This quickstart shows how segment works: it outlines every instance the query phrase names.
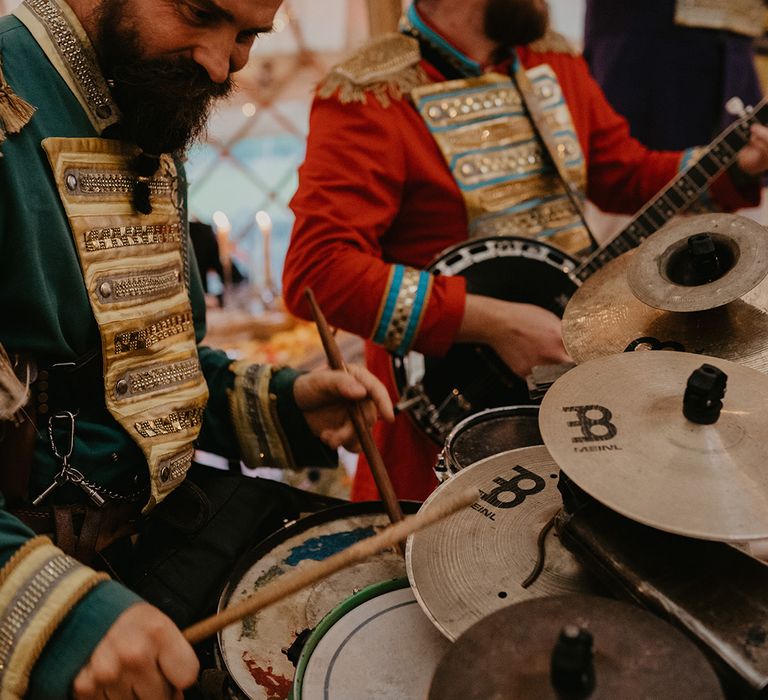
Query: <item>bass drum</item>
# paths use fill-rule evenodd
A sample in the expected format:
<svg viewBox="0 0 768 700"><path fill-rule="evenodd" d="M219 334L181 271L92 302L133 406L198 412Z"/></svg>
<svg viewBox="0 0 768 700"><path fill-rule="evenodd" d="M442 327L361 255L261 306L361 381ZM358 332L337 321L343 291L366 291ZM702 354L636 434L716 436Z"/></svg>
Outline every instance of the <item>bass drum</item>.
<svg viewBox="0 0 768 700"><path fill-rule="evenodd" d="M442 445L455 425L469 415L489 408L530 403L526 382L512 373L488 346L457 343L442 357L428 357L412 351L404 357L392 356L394 377L401 401L408 405L408 411L418 426L438 444ZM440 255L427 269L435 275L461 275L467 279L467 292L504 300L538 305L561 317L570 298L580 284L573 274L578 265L577 261L555 247L537 240L506 236L472 240L452 247Z"/></svg>
<svg viewBox="0 0 768 700"><path fill-rule="evenodd" d="M435 472L439 482L443 482L465 468L481 460L509 450L544 444L538 426L539 406L510 406L482 411L459 422L449 435L438 459Z"/></svg>
<svg viewBox="0 0 768 700"><path fill-rule="evenodd" d="M299 660L292 696L293 700L361 700L371 698L382 700L424 700L436 669L451 643L431 624L418 605L406 578L370 585L345 601L326 616L310 637Z"/></svg>
<svg viewBox="0 0 768 700"><path fill-rule="evenodd" d="M394 550L384 552L339 572L221 631L218 636L218 657L232 681L230 695L235 698L247 698L255 700L286 700L290 695L296 664L304 642L325 615L356 592L371 584L406 575L404 560ZM268 583L286 574L323 560L354 543L374 534L387 526L390 522L380 501L342 505L310 515L286 526L262 542L240 560L219 600L218 611L240 602ZM405 501L402 506L405 513L415 513L419 504Z"/></svg>

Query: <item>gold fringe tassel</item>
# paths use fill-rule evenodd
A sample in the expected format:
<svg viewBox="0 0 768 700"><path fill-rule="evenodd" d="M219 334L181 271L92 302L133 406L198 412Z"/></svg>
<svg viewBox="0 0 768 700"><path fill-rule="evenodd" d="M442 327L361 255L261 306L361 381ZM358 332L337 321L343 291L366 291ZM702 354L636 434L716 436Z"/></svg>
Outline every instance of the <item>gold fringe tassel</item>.
<svg viewBox="0 0 768 700"><path fill-rule="evenodd" d="M338 99L343 105L355 102L365 103L368 94L374 95L384 108L388 107L393 100L399 100L415 88L428 83L428 77L420 65L415 65L399 72L385 81L363 84L359 84L352 81L347 76L334 71L319 85L317 93L320 98L326 99L338 93Z"/></svg>
<svg viewBox="0 0 768 700"><path fill-rule="evenodd" d="M0 420L12 420L18 415L22 408L26 404L29 392L29 381L21 382L17 377L12 366L10 359L1 344L0 347Z"/></svg>
<svg viewBox="0 0 768 700"><path fill-rule="evenodd" d="M17 95L5 80L2 68L2 56L0 56L0 145L6 138L6 134L12 134L19 133L29 122L36 111L34 107Z"/></svg>

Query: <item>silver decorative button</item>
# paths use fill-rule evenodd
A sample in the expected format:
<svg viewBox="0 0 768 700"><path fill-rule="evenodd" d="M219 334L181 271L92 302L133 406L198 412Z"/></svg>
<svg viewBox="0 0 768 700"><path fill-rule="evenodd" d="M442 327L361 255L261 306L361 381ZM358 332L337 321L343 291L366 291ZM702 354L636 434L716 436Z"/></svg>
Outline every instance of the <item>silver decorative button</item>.
<svg viewBox="0 0 768 700"><path fill-rule="evenodd" d="M116 391L118 395L124 395L127 393L129 386L127 380L121 378L116 384Z"/></svg>
<svg viewBox="0 0 768 700"><path fill-rule="evenodd" d="M71 191L76 191L78 184L78 180L75 175L70 173L65 178L67 188Z"/></svg>
<svg viewBox="0 0 768 700"><path fill-rule="evenodd" d="M107 298L111 296L112 292L112 285L108 282L103 282L99 287L99 292L100 296Z"/></svg>
<svg viewBox="0 0 768 700"><path fill-rule="evenodd" d="M161 469L160 474L160 478L161 482L165 483L169 480L171 475L171 471L169 467L167 466L166 466Z"/></svg>

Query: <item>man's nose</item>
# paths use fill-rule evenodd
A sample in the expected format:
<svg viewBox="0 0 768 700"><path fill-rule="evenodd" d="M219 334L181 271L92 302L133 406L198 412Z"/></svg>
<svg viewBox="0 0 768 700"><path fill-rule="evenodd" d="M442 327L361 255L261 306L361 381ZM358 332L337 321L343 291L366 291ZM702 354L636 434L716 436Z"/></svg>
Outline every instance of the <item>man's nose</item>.
<svg viewBox="0 0 768 700"><path fill-rule="evenodd" d="M198 46L193 52L193 60L206 70L211 80L216 83L224 83L231 74L244 68L248 60L250 45L231 40L208 44Z"/></svg>

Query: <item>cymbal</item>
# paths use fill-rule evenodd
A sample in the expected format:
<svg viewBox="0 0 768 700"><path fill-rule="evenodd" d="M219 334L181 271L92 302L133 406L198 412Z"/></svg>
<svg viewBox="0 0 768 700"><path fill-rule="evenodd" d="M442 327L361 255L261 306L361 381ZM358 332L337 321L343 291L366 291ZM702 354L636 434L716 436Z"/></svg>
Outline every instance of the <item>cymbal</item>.
<svg viewBox="0 0 768 700"><path fill-rule="evenodd" d="M642 302L657 309L680 312L702 311L719 307L741 298L760 284L768 274L768 236L765 228L748 218L731 214L705 214L675 221L665 226L642 243L628 267L628 283L633 294ZM704 249L694 243L703 244L708 236L709 248ZM697 274L696 259L702 266ZM715 256L716 260L707 257L707 253Z"/></svg>
<svg viewBox="0 0 768 700"><path fill-rule="evenodd" d="M581 364L559 379L545 396L540 411L540 428L546 445L558 465L578 486L607 507L638 522L676 534L705 539L727 541L768 538L768 464L765 457L768 428L765 418L768 377L741 365L714 358L677 352L624 353ZM683 399L689 377L705 362L723 371L728 376L722 411L715 423L705 425L692 422L683 413Z"/></svg>
<svg viewBox="0 0 768 700"><path fill-rule="evenodd" d="M563 336L566 349L577 363L624 352L629 348L648 349L670 347L735 361L763 372L768 372L768 278L739 299L711 310L686 313L661 310L647 305L634 296L629 286L627 271L638 251L630 251L609 263L587 279L570 300L563 316Z"/></svg>
<svg viewBox="0 0 768 700"><path fill-rule="evenodd" d="M593 639L594 690L588 697L592 700L631 698L690 700L715 700L723 697L717 677L704 656L695 645L669 624L641 609L612 599L575 595L569 595L525 601L498 611L475 624L455 642L441 661L435 673L429 693L429 700L548 700L568 696L556 693L550 680L552 653L562 629L570 624L587 629Z"/></svg>
<svg viewBox="0 0 768 700"><path fill-rule="evenodd" d="M425 511L471 486L481 491L483 495L470 509L464 509L428 529L409 537L406 548L406 569L418 601L425 613L445 636L454 640L475 622L492 612L515 602L536 597L575 592L600 593L600 587L582 568L571 553L562 546L553 529L546 533L544 567L538 578L527 589L521 585L533 570L538 560L538 537L562 506L557 484L559 470L543 445L509 451L482 460L462 470L431 494L422 507Z"/></svg>

